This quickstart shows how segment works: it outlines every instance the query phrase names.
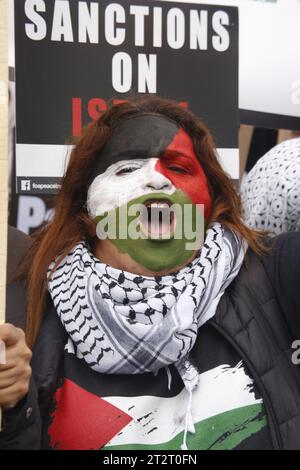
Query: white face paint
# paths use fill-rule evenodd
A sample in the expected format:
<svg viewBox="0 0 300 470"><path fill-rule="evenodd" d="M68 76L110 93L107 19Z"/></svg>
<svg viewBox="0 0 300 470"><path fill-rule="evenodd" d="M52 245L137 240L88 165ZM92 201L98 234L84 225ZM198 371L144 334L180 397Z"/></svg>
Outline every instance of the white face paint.
<svg viewBox="0 0 300 470"><path fill-rule="evenodd" d="M168 195L173 194L176 189L169 179L154 169L158 161L157 157L148 159L139 159L123 160L108 167L106 171L95 178L88 190L87 205L89 215L94 218L131 201L132 200L147 194L162 192Z"/></svg>

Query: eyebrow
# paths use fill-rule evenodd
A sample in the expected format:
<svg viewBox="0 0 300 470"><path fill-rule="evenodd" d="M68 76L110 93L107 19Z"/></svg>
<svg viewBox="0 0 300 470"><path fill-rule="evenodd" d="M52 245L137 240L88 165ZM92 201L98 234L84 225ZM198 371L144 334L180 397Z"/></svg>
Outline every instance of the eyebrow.
<svg viewBox="0 0 300 470"><path fill-rule="evenodd" d="M191 160L191 156L186 154L185 153L176 151L177 150L166 149L166 150L161 157L161 158L168 157L180 157L184 158L188 160Z"/></svg>
<svg viewBox="0 0 300 470"><path fill-rule="evenodd" d="M163 153L162 155L155 155L151 156L146 154L145 150L141 149L129 149L125 150L121 150L112 156L113 160L117 158L121 160L124 159L132 160L136 159L140 159L159 158L157 159L164 158L181 158L186 160L191 161L191 156L173 149L166 149Z"/></svg>
<svg viewBox="0 0 300 470"><path fill-rule="evenodd" d="M115 158L123 159L128 158L129 160L132 159L139 159L152 158L149 156L145 156L145 150L139 149L129 149L125 150L121 150L111 156L111 159L117 159Z"/></svg>

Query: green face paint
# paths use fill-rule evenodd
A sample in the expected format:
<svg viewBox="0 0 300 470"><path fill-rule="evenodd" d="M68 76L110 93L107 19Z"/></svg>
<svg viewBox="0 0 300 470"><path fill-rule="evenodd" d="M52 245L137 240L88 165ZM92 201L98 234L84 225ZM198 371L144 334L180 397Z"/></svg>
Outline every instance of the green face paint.
<svg viewBox="0 0 300 470"><path fill-rule="evenodd" d="M195 243L204 233L204 220L209 218L211 210L211 199L206 176L198 160L191 137L175 123L162 116L154 115L142 115L126 119L115 128L101 154L93 176L93 180L88 190L87 205L88 212L93 220L97 220L102 227L97 234L101 240L104 229L106 217L110 228L106 237L117 247L120 253L127 253L133 260L153 272L157 273L178 268L186 263L200 247L201 243ZM152 220L152 210L168 212L170 204L176 206L174 219L167 221L162 217L162 221ZM145 203L151 206L150 222L144 212L139 220L135 211L136 205ZM165 236L168 229L172 232L170 237ZM125 218L123 211L126 204Z"/></svg>
<svg viewBox="0 0 300 470"><path fill-rule="evenodd" d="M154 272L172 270L186 263L201 246L204 232L204 218L199 209L183 191L177 190L170 195L160 192L144 195L132 200L128 203L95 218L99 238L107 238L116 246L121 253L126 253L139 264ZM162 202L167 201L174 216L174 228L168 236L158 235L154 237L142 228L145 226L141 222L141 214L147 212L146 206L149 201Z"/></svg>

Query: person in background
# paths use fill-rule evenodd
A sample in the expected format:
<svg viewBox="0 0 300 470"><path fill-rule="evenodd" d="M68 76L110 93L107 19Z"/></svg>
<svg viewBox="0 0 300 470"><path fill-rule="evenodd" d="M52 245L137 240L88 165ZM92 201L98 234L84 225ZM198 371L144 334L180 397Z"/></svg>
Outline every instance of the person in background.
<svg viewBox="0 0 300 470"><path fill-rule="evenodd" d="M288 140L276 146L264 155L256 164L244 179L241 186L241 197L243 208L243 216L246 224L252 228L266 230L272 235L278 235L285 232L296 231L300 230L300 137Z"/></svg>
<svg viewBox="0 0 300 470"><path fill-rule="evenodd" d="M33 352L33 380L28 382L28 393L21 388L23 395L10 403L9 422L0 435L0 446L21 449L105 449L110 451L129 449L190 449L300 449L300 370L293 361L293 342L300 333L298 280L300 275L300 237L293 233L281 238L270 248L262 233L248 228L242 220L240 200L231 181L219 164L210 133L198 117L174 102L152 96L144 96L112 107L85 129L73 150L57 201L53 220L39 232L24 262L23 275L27 279L28 297L26 339ZM113 233L104 239L99 228L107 216L118 217L125 206L129 210L122 222L126 237ZM198 244L190 244L186 229L179 238L174 237L176 227L191 228L199 215L203 223L203 236ZM138 227L145 236L136 239L131 232L131 209L137 202L144 208L138 219ZM177 208L189 207L190 218L180 218L180 211L173 213L175 203ZM11 379L17 388L21 378L12 374Z"/></svg>
<svg viewBox="0 0 300 470"><path fill-rule="evenodd" d="M247 161L246 162L245 173L248 174L262 156L273 147L275 146L277 141L278 135L278 129L270 129L254 127L253 132L252 139L251 139Z"/></svg>

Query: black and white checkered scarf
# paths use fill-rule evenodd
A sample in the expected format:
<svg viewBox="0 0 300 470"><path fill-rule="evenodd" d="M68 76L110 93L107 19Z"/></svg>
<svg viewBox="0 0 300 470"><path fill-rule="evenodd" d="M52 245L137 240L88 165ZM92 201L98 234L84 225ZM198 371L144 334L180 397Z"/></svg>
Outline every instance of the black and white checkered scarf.
<svg viewBox="0 0 300 470"><path fill-rule="evenodd" d="M49 266L48 287L58 314L69 337L68 348L93 369L99 372L111 374L135 374L155 371L174 363L182 377L189 370L191 381L195 380L195 370L191 370L187 357L195 343L199 327L214 315L219 301L224 291L236 276L242 264L246 249L246 244L240 240L238 236L219 223L215 224L207 230L205 241L198 256L189 264L174 274L157 277L140 276L113 268L96 259L85 242L78 243L50 276L54 263Z"/></svg>

